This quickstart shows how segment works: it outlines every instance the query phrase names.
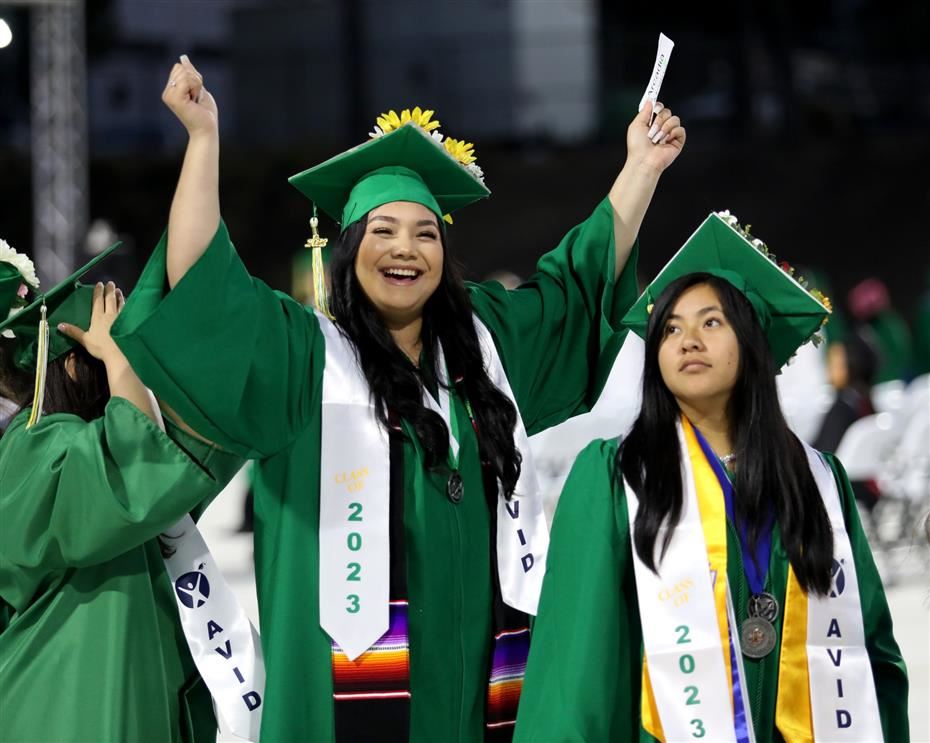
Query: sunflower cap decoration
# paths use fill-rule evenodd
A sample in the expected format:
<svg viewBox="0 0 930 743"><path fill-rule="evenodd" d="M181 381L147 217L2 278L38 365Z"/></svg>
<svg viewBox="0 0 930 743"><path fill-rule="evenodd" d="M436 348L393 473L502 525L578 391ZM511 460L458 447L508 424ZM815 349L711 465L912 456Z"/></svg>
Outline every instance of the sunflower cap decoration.
<svg viewBox="0 0 930 743"><path fill-rule="evenodd" d="M489 196L490 192L484 183L484 173L476 163L474 144L444 136L439 130L440 125L432 110L416 107L396 113L392 110L378 116L368 141L289 178L289 182L345 230L375 208L392 201L407 201L422 204L443 220L458 209ZM314 276L315 304L320 311L329 315L322 276ZM307 244L316 252L323 250L317 239L317 246ZM323 260L312 261L322 272Z"/></svg>
<svg viewBox="0 0 930 743"><path fill-rule="evenodd" d="M816 346L822 341L819 331L832 311L830 300L821 292L812 288L787 262L779 262L764 242L751 236L749 224L744 229L729 211L721 211L709 215L649 285L624 318L622 323L645 339L654 300L674 280L690 273L705 272L727 280L750 301L765 332L777 369L788 362L800 346L810 341Z"/></svg>

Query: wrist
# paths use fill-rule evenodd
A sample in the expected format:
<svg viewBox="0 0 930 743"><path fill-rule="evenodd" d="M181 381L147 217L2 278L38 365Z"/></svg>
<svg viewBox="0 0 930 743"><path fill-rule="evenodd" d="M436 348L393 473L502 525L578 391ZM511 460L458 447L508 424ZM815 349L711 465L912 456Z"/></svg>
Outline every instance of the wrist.
<svg viewBox="0 0 930 743"><path fill-rule="evenodd" d="M620 175L626 174L631 177L650 180L657 181L663 172L663 168L653 163L644 155L628 157L624 165Z"/></svg>
<svg viewBox="0 0 930 743"><path fill-rule="evenodd" d="M108 377L112 379L121 375L130 368L129 362L116 345L114 344L113 348L100 358L105 367Z"/></svg>
<svg viewBox="0 0 930 743"><path fill-rule="evenodd" d="M210 147L214 146L219 142L218 130L216 126L204 127L188 130L189 138L188 148Z"/></svg>

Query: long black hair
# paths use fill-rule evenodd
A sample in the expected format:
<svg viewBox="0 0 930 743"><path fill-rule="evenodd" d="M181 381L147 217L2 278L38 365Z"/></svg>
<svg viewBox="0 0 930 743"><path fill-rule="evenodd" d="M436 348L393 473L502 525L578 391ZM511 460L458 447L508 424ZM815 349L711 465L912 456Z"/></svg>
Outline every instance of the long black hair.
<svg viewBox="0 0 930 743"><path fill-rule="evenodd" d="M417 370L396 344L378 311L364 292L356 274L355 263L368 223L367 215L345 229L331 260L331 304L336 323L355 347L362 370L370 387L379 420L390 428L392 414L407 421L413 428L424 451L427 468L441 468L448 459L448 429L441 417L422 403L422 380L431 370ZM471 303L457 265L449 252L445 230L440 223L439 233L444 255L440 284L424 305L421 339L426 358L435 359L441 342L452 383L471 404L478 434L479 452L483 465L499 480L506 496L512 494L520 474L521 458L512 438L518 415L514 405L490 380L485 369L473 318Z"/></svg>
<svg viewBox="0 0 930 743"><path fill-rule="evenodd" d="M746 529L749 545L753 551L767 522L774 514L786 552L799 582L806 592L825 595L830 587L833 541L829 518L812 475L803 446L789 428L780 409L775 380L776 369L762 327L748 299L725 280L706 273L693 273L675 280L656 299L647 329L641 412L619 450L615 468L641 497L634 525L633 543L639 558L657 573L655 546L660 526L666 523L673 528L680 521L683 505L679 444L676 423L680 415L678 403L661 378L658 356L668 318L682 292L696 285L707 284L717 292L724 313L738 338L740 360L737 379L728 404L730 436L737 459L734 484L734 507L737 526ZM662 540L660 556L664 556L672 535L671 528Z"/></svg>
<svg viewBox="0 0 930 743"><path fill-rule="evenodd" d="M50 362L47 367L43 408L43 414L68 413L77 415L88 422L103 415L110 393L104 364L89 354L83 347L79 345ZM23 409L31 405L34 392L35 372L20 369L14 365L15 341L4 339L0 346L0 393ZM68 358L72 359L71 374L67 370Z"/></svg>

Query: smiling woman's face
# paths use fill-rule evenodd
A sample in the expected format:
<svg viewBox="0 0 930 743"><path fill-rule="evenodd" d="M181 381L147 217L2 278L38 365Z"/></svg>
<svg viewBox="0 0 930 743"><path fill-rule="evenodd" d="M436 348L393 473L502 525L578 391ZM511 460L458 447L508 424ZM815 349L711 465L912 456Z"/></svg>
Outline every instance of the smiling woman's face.
<svg viewBox="0 0 930 743"><path fill-rule="evenodd" d="M659 365L663 381L678 401L697 407L706 408L709 403L726 405L738 378L740 353L738 339L722 308L722 304L715 290L707 284L698 284L681 293L667 320L659 350Z"/></svg>
<svg viewBox="0 0 930 743"><path fill-rule="evenodd" d="M359 248L355 263L355 270L362 289L389 326L402 326L421 317L424 305L439 285L442 276L444 256L437 217L430 209L418 203L398 201L389 203L373 209L368 216L366 231Z"/></svg>

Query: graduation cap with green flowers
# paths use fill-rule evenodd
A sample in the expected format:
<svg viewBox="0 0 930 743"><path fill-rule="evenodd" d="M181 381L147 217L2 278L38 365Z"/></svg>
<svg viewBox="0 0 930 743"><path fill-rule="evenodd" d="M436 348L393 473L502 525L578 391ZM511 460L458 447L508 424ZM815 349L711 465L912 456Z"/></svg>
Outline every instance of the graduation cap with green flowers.
<svg viewBox="0 0 930 743"><path fill-rule="evenodd" d="M717 276L729 282L747 298L753 307L766 335L776 368L781 368L795 353L800 346L811 340L817 345L820 338L818 332L832 311L829 299L817 290L809 288L806 281L787 263L779 263L764 243L749 233L749 226L741 228L736 217L725 211L710 214L649 285L623 319L624 324L645 339L649 319L655 300L670 283L687 274L702 272Z"/></svg>
<svg viewBox="0 0 930 743"><path fill-rule="evenodd" d="M429 209L439 218L451 222L450 213L490 195L490 191L484 184L483 173L476 163L473 144L442 135L438 130L440 123L432 118L434 111L417 108L403 110L400 115L393 111L380 115L368 141L289 178L289 182L314 203L314 216L311 221L312 235L305 246L314 250L314 294L316 307L327 314L323 276L322 249L328 241L318 235L316 209L321 209L345 229L379 206L393 201L408 201L421 204Z"/></svg>
<svg viewBox="0 0 930 743"><path fill-rule="evenodd" d="M116 243L99 254L64 280L48 291L38 295L31 303L10 315L0 326L0 334L15 337L14 365L25 371L35 369L35 385L33 405L28 426L33 425L41 418L47 365L75 347L77 342L57 330L58 323L66 323L86 328L90 320L94 286L80 283L79 279L111 254L122 243Z"/></svg>

